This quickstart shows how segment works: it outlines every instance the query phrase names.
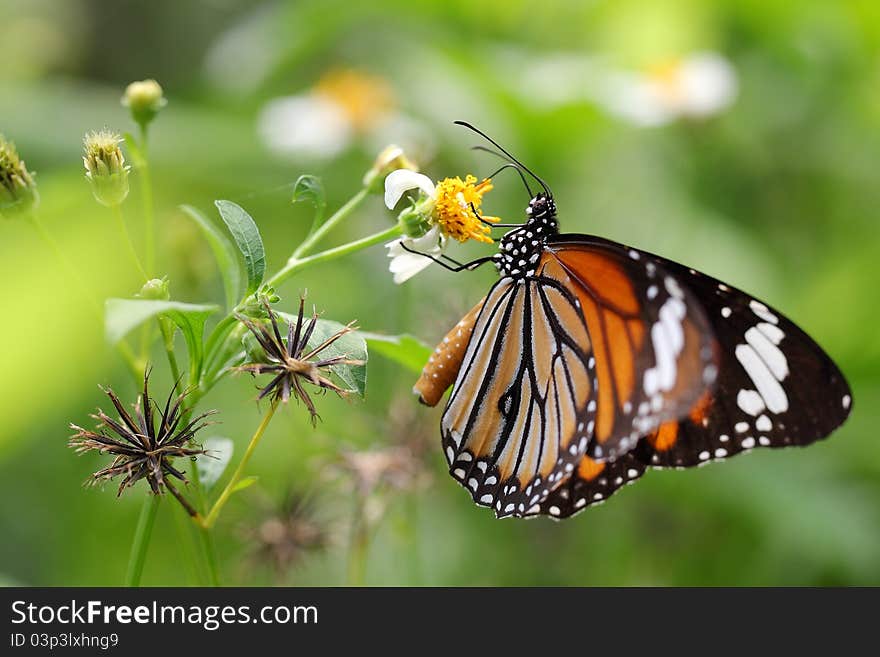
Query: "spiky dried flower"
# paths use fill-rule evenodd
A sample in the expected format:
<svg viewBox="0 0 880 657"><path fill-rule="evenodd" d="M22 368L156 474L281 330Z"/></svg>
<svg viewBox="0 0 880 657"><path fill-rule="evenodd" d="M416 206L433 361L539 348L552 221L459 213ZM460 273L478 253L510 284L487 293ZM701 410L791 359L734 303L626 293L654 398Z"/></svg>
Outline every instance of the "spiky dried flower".
<svg viewBox="0 0 880 657"><path fill-rule="evenodd" d="M94 432L71 423L70 428L78 432L69 439L69 446L79 453L94 451L112 454L114 458L110 465L94 473L87 482L93 484L123 476L117 492L117 496L141 479L146 479L153 494L161 494L165 488L181 503L190 515L195 516L197 512L171 482L171 477L187 483L184 473L172 466L172 459L179 457L193 457L207 452L199 447L187 446L198 431L209 423L202 420L217 411L208 411L186 421L183 402L190 391L184 391L175 397L176 385L172 389L163 409L149 396L148 384L150 375L148 370L144 377L143 393L133 406L133 414L128 412L111 388L104 389L118 413L120 419L114 420L100 409L91 417L100 422Z"/></svg>
<svg viewBox="0 0 880 657"><path fill-rule="evenodd" d="M318 320L318 315L314 312L309 322L304 321L304 298L301 298L296 322L289 322L286 340L282 336L277 319L277 315L266 302L264 306L270 320L271 330L263 323L259 323L241 315L236 316L250 331L264 351L259 362L254 362L239 366L236 370L249 372L254 375L265 374L274 375L271 381L261 389L258 400L271 395L274 404L280 401L287 403L293 394L308 408L313 425L318 417L315 407L304 385L306 383L316 386L323 391L330 390L342 397L349 392L336 384L323 373L330 373L330 368L340 365L362 365L363 361L350 359L345 355L321 357L322 352L343 336L355 330L353 321L313 348L307 347Z"/></svg>
<svg viewBox="0 0 880 657"><path fill-rule="evenodd" d="M278 573L286 572L303 561L308 555L325 549L331 544L331 531L319 512L313 498L290 490L282 500L280 505L275 505L257 520L256 524L245 529L245 536L254 546L254 556L260 560L270 562Z"/></svg>

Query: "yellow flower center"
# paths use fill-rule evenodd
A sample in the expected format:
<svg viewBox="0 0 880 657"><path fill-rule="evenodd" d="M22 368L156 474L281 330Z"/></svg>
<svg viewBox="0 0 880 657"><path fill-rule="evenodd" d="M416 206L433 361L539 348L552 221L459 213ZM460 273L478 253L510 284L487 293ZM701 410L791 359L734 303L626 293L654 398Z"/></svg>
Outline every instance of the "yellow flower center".
<svg viewBox="0 0 880 657"><path fill-rule="evenodd" d="M672 58L653 65L648 68L647 73L648 79L652 82L662 98L668 102L676 102L681 100L684 92L682 84L682 73L683 61L679 58Z"/></svg>
<svg viewBox="0 0 880 657"><path fill-rule="evenodd" d="M464 181L459 177L445 179L436 184L436 200L433 212L433 218L445 234L461 242L471 239L489 243L493 242L490 236L491 228L484 221L495 223L499 221L498 217L483 216L479 214L483 194L494 188L489 178L478 183L475 176L467 175Z"/></svg>
<svg viewBox="0 0 880 657"><path fill-rule="evenodd" d="M351 70L335 70L324 75L315 86L314 92L337 104L344 112L356 129L363 130L373 126L395 108L395 98L390 85L382 78Z"/></svg>

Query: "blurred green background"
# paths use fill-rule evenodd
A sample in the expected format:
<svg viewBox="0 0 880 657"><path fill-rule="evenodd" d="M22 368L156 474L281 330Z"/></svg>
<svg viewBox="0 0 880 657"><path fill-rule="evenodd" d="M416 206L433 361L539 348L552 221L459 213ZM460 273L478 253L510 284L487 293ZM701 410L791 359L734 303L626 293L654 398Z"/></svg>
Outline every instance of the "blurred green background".
<svg viewBox="0 0 880 657"><path fill-rule="evenodd" d="M194 1L0 0L0 130L15 142L39 184L43 220L99 297L131 296L141 285L124 256L108 212L92 200L79 157L83 133L104 126L134 129L119 99L127 82L152 76L163 84L169 103L152 128L151 143L160 227L160 262L177 300L220 302L223 296L209 248L175 206L186 202L213 214L212 199L233 199L252 212L264 235L271 271L279 267L310 226L310 208L290 205L290 184L303 172L323 176L333 208L351 196L383 142L402 141L431 177L491 172L492 158L467 150L476 140L450 122L465 118L486 129L552 184L564 230L602 235L671 257L748 290L794 318L837 360L854 390L854 413L832 438L806 449L756 453L688 472L649 472L638 484L569 521L495 521L447 476L438 438L439 409L421 408L410 394L415 375L377 354L371 357L366 401L317 400L323 420L312 430L301 407L292 406L277 416L248 470L259 484L233 497L216 531L222 582L235 585L335 585L347 583L353 517L367 518L366 583L382 585L880 585L880 308L878 302L880 175L880 5L874 1L826 2L672 0L567 2L385 0L375 3ZM120 585L144 490L82 489L81 482L106 458L76 455L65 447L70 420L88 426L88 413L106 402L96 384L111 384L127 399L136 392L77 289L27 223L0 222L0 363L0 578L28 585ZM291 279L280 292L289 311L303 288L325 316L375 331L414 334L432 344L489 288L493 271L459 275L432 269L399 287L392 284L383 248L376 247ZM670 114L648 126L622 112L609 80L668 80L669 67L700 51L723 58L736 80L736 96L703 117L674 110L680 89L665 97ZM300 151L272 140L286 128L267 123L266 104L281 96L314 97L340 101L338 132ZM143 577L146 585L198 584L179 510L164 503ZM232 437L241 451L260 418L249 376L226 380L202 404L222 411L216 434ZM515 175L503 174L485 201L485 211L516 221L528 199ZM376 196L330 238L338 243L387 227L393 219ZM133 234L142 229L137 180L125 209ZM171 380L157 352L156 390ZM339 85L334 71L348 71L358 84ZM470 244L459 249L462 259L487 249Z"/></svg>

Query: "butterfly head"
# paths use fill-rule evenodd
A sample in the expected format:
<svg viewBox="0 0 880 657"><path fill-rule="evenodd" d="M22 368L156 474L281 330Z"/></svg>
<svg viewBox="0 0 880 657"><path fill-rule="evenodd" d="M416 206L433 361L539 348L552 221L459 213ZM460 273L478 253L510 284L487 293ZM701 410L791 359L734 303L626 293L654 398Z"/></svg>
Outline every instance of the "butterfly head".
<svg viewBox="0 0 880 657"><path fill-rule="evenodd" d="M529 222L552 220L555 225L556 210L556 206L553 198L549 193L541 192L532 197L526 210Z"/></svg>

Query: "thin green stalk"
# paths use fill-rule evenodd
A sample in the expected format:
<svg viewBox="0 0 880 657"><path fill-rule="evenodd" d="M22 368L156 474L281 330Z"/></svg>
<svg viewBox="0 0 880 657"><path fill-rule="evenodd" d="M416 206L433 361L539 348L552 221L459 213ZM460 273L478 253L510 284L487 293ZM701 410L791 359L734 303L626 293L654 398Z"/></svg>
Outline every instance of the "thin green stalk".
<svg viewBox="0 0 880 657"><path fill-rule="evenodd" d="M174 509L172 513L178 538L178 542L182 550L186 552L187 557L186 562L186 569L189 582L196 585L207 580L202 573L200 567L200 561L198 557L198 548L195 542L193 532L195 529L189 519L190 517L182 506Z"/></svg>
<svg viewBox="0 0 880 657"><path fill-rule="evenodd" d="M302 258L291 257L285 266L269 280L268 284L276 287L296 273L310 266L338 258L368 247L394 238L400 235L403 229L398 225L394 225L388 229L341 246L329 249L313 255Z"/></svg>
<svg viewBox="0 0 880 657"><path fill-rule="evenodd" d="M163 338L163 342L173 380L176 382L180 381L180 372L174 348L174 331L168 327L160 317L158 321Z"/></svg>
<svg viewBox="0 0 880 657"><path fill-rule="evenodd" d="M367 522L363 500L357 499L352 525L348 567L348 586L363 586L365 582L366 566L369 543L369 528Z"/></svg>
<svg viewBox="0 0 880 657"><path fill-rule="evenodd" d="M31 223L41 238L47 245L61 266L76 284L82 297L92 309L99 323L103 326L103 309L91 293L81 276L65 256L36 213L30 215ZM127 341L123 340L117 343L116 347L130 371L138 385L143 378L143 367L138 361Z"/></svg>
<svg viewBox="0 0 880 657"><path fill-rule="evenodd" d="M153 191L147 146L147 125L142 123L140 127L141 141L140 148L141 162L139 171L140 175L143 208L145 227L145 250L146 270L152 274L155 267L155 220Z"/></svg>
<svg viewBox="0 0 880 657"><path fill-rule="evenodd" d="M301 244L296 248L290 259L299 259L311 250L310 249L326 236L331 230L354 211L367 197L369 193L367 188L363 188L358 192L315 230L311 232Z"/></svg>
<svg viewBox="0 0 880 657"><path fill-rule="evenodd" d="M140 260L125 223L121 209L121 205L116 205L111 209L122 240L126 245L133 264L145 282L149 278Z"/></svg>
<svg viewBox="0 0 880 657"><path fill-rule="evenodd" d="M207 516L200 523L204 529L210 529L216 521L222 509L228 501L241 478L252 455L274 414L278 404L277 400L274 400L264 416L260 424L251 438L246 451L229 481L214 504Z"/></svg>
<svg viewBox="0 0 880 657"><path fill-rule="evenodd" d="M213 537L209 528L197 527L197 532L201 539L203 549L206 559L211 586L216 587L220 586L219 573L217 564L216 553L214 546Z"/></svg>
<svg viewBox="0 0 880 657"><path fill-rule="evenodd" d="M219 586L219 573L217 564L216 553L214 546L213 537L209 530L198 524L196 528L202 553L205 559L205 563L208 573L208 581L211 586ZM206 500L196 461L192 461L191 466L191 476L196 497L196 501L200 514L203 514L206 507ZM194 394L198 394L197 390Z"/></svg>
<svg viewBox="0 0 880 657"><path fill-rule="evenodd" d="M148 494L144 501L138 521L132 546L126 578L126 586L133 587L139 586L149 544L159 505L161 499L159 495Z"/></svg>

